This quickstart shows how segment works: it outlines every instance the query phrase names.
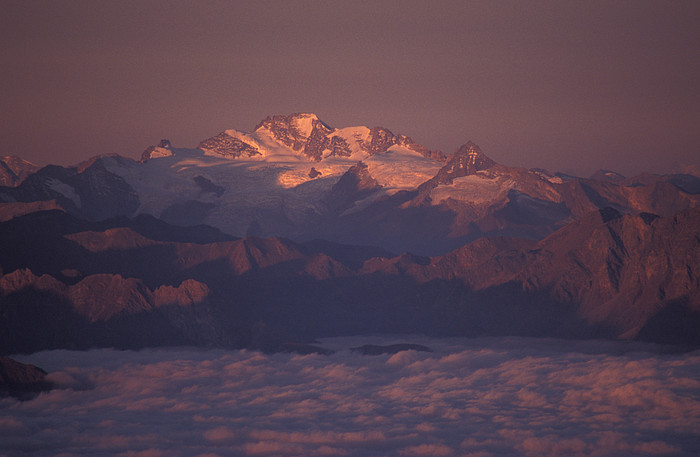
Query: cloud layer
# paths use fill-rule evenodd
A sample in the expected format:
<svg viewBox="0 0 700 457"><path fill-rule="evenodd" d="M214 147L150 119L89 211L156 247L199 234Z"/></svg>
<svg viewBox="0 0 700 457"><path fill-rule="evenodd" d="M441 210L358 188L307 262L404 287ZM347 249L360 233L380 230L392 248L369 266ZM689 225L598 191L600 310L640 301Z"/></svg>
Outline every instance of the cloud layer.
<svg viewBox="0 0 700 457"><path fill-rule="evenodd" d="M61 388L24 403L8 399L0 401L0 455L82 456L116 455L125 457L261 455L278 456L398 456L697 455L700 451L700 351L688 354L662 354L650 346L592 342L585 343L522 339L432 340L421 338L377 338L338 338L324 341L325 346L339 351L330 356L281 354L269 355L248 351L178 349L131 352L100 350L86 352L50 351L17 358L44 367ZM363 344L388 344L398 342L422 343L434 349L433 353L406 351L391 355L364 356L346 349Z"/></svg>

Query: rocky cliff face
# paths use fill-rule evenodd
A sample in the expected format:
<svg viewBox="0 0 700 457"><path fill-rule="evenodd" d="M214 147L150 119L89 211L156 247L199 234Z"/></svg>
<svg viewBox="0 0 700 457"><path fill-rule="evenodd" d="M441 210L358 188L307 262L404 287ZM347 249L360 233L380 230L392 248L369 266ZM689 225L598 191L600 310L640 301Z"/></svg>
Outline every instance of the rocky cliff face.
<svg viewBox="0 0 700 457"><path fill-rule="evenodd" d="M59 206L80 217L95 220L121 215L133 215L139 206L139 198L132 187L121 177L109 171L105 165L103 158L94 158L76 167L66 168L50 165L32 174L17 187L0 190L0 196L7 202L24 202L55 201ZM129 166L136 163L119 157L112 159Z"/></svg>
<svg viewBox="0 0 700 457"><path fill-rule="evenodd" d="M440 151L432 151L384 127L332 128L311 113L266 117L251 134L231 129L200 143L199 149L174 148L166 139L146 150L140 163L113 156L95 158L75 167L48 166L34 173L17 187L0 187L0 219L22 214L31 205L53 205L81 218L96 220L122 215L148 214L180 226L210 225L235 236L278 236L300 241L317 238L345 244L374 245L397 252L409 251L422 255L441 255L484 236L524 237L539 240L588 213L610 206L623 214L653 213L665 217L700 204L700 179L689 175L646 175L625 179L606 171L588 179L499 164L469 141L447 158ZM357 162L362 162L374 184L353 190Z"/></svg>
<svg viewBox="0 0 700 457"><path fill-rule="evenodd" d="M29 399L41 392L52 389L52 384L46 380L46 372L36 366L20 363L8 357L0 357L0 397L6 396L10 396L25 400Z"/></svg>
<svg viewBox="0 0 700 457"><path fill-rule="evenodd" d="M3 242L17 245L17 256L3 244L0 257L0 316L5 324L0 331L0 353L67 347L78 348L97 346L137 347L168 344L188 344L243 347L265 344L256 328L267 328L266 335L285 335L283 341L306 341L310 338L352 333L419 332L440 335L511 335L637 339L700 346L700 278L700 207L668 217L624 215L611 208L595 211L540 241L506 238L482 238L444 256L426 257L406 253L392 258L372 249L356 250L326 242L306 246L279 239L246 238L242 240L202 243L151 240L127 227L91 230L88 224L54 211L53 249L25 255L18 254L41 241L36 238L22 246L20 233L39 237L40 231L27 232L23 219L31 223L30 215L0 224Z"/></svg>
<svg viewBox="0 0 700 457"><path fill-rule="evenodd" d="M250 158L260 154L260 152L252 146L223 132L216 136L203 141L198 146L198 148L203 150L210 151L222 157L229 158L239 158L243 157Z"/></svg>
<svg viewBox="0 0 700 457"><path fill-rule="evenodd" d="M319 162L326 157L351 157L354 151L361 151L366 157L385 153L393 146L398 145L418 153L427 158L438 161L445 161L445 155L439 151L432 151L418 144L405 135L395 135L385 127L363 128L364 133L349 133L330 127L313 114L305 113L296 113L289 115L281 115L269 116L256 125L252 136L242 132L232 131L223 132L216 136L200 143L199 148L209 153L228 158L255 158L270 146L270 142L285 146L310 161Z"/></svg>
<svg viewBox="0 0 700 457"><path fill-rule="evenodd" d="M445 335L509 334L539 336L630 338L698 345L698 243L700 179L689 175L643 175L627 179L605 171L589 179L499 164L470 142L447 158L383 127L333 129L310 113L265 118L251 134L231 129L201 143L199 149L175 148L166 140L148 149L139 163L116 156L96 157L74 167L47 166L29 175L18 187L0 186L0 320L0 352L99 346L138 347L157 344L188 344L250 347L269 346L261 335L299 339L340 334L382 332L418 332Z"/></svg>
<svg viewBox="0 0 700 457"><path fill-rule="evenodd" d="M37 171L40 167L17 156L13 155L0 157L0 186L15 187L19 185L30 175Z"/></svg>
<svg viewBox="0 0 700 457"><path fill-rule="evenodd" d="M382 187L370 173L366 164L359 162L349 169L332 188L325 198L326 203L333 212L341 212L352 206L355 202L363 199L380 189Z"/></svg>
<svg viewBox="0 0 700 457"><path fill-rule="evenodd" d="M173 155L173 147L169 140L166 139L162 139L157 146L149 146L142 154L140 162L144 163L153 158L169 157Z"/></svg>

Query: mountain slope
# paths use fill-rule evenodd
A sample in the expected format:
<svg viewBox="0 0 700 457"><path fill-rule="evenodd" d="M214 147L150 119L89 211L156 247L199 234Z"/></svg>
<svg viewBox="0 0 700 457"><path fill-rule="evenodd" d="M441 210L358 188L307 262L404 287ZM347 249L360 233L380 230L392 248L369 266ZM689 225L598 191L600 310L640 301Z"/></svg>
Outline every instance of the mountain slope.
<svg viewBox="0 0 700 457"><path fill-rule="evenodd" d="M16 187L24 181L28 176L37 171L40 167L15 155L6 156L0 157L0 186Z"/></svg>
<svg viewBox="0 0 700 457"><path fill-rule="evenodd" d="M35 366L21 363L6 357L0 357L0 398L7 396L12 396L24 400L32 398L35 395L43 391L49 390L54 386L45 379L47 373L43 370Z"/></svg>
<svg viewBox="0 0 700 457"><path fill-rule="evenodd" d="M229 129L201 142L198 149L175 148L167 139L145 150L139 163L116 156L96 157L75 167L47 166L34 173L17 187L0 187L1 213L5 219L24 212L28 205L53 205L81 218L95 220L118 216L149 215L179 226L209 225L233 236L282 237L301 242L323 239L342 244L375 246L394 252L411 252L422 255L441 255L484 236L523 237L538 240L592 211L610 207L625 214L652 213L666 217L700 204L700 179L689 175L646 175L625 179L608 171L587 179L499 164L469 141L448 157L384 127L357 127L333 128L311 113L269 116L249 132Z"/></svg>
<svg viewBox="0 0 700 457"><path fill-rule="evenodd" d="M323 336L385 332L448 335L510 335L637 339L689 345L700 345L700 223L700 207L668 217L624 215L611 208L590 213L540 241L506 238L482 238L442 256L428 257L406 254L394 257L372 257L380 252L369 248L352 255L353 249L325 242L303 246L287 240L254 238L200 243L151 239L126 226L100 227L57 211L19 217L0 225L2 245L0 252L0 316L5 324L0 332L0 354L63 347L76 348L98 346L139 347L154 345L183 344L265 348L270 350L287 341L305 342ZM38 216L54 221L43 229L36 222Z"/></svg>

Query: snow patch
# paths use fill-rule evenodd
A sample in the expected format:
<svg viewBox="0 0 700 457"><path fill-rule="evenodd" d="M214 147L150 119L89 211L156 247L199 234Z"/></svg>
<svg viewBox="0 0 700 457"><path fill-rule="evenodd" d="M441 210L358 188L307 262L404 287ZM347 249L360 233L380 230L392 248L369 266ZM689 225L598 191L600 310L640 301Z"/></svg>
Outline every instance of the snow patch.
<svg viewBox="0 0 700 457"><path fill-rule="evenodd" d="M396 190L405 190L412 189L435 176L443 164L426 158L414 151L401 146L395 146L390 147L387 153L374 155L364 160L368 167L370 173L384 188Z"/></svg>
<svg viewBox="0 0 700 457"><path fill-rule="evenodd" d="M303 113L294 118L294 125L297 130L304 138L308 138L313 130L314 124L313 126L314 121L318 121L317 116L313 114Z"/></svg>
<svg viewBox="0 0 700 457"><path fill-rule="evenodd" d="M348 144L351 154L350 159L356 161L364 160L368 155L363 148L364 144L369 141L370 133L370 129L363 126L358 126L356 127L349 127L341 129L335 129L332 134L329 135L330 138L337 137L344 139Z"/></svg>
<svg viewBox="0 0 700 457"><path fill-rule="evenodd" d="M494 179L490 179L477 174L463 177L455 178L451 185L442 185L437 187L431 191L430 196L433 204L436 205L450 198L455 200L469 202L475 204L487 204L502 200L506 198L509 191L516 187L516 182L511 179L501 177Z"/></svg>
<svg viewBox="0 0 700 457"><path fill-rule="evenodd" d="M50 178L47 182L48 187L55 191L59 193L73 202L77 208L81 208L82 204L81 199L79 195L73 187L55 178Z"/></svg>
<svg viewBox="0 0 700 457"><path fill-rule="evenodd" d="M154 147L150 152L149 157L150 155L150 159L169 157L173 155L173 154L172 150L168 148L158 147Z"/></svg>

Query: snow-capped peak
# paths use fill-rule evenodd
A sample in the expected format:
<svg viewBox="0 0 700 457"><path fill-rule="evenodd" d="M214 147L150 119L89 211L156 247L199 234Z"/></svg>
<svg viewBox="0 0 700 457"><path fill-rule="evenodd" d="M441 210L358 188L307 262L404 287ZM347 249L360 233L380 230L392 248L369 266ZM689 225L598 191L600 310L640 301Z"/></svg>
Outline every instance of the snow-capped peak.
<svg viewBox="0 0 700 457"><path fill-rule="evenodd" d="M438 151L431 151L403 135L395 135L386 128L349 127L340 129L332 128L322 121L314 113L294 113L296 114L268 116L257 125L251 134L233 129L225 131L214 137L201 142L198 147L207 155L230 159L293 163L326 162L326 166L333 166L330 162L348 162L355 163L373 156L384 157L388 152L401 150L412 153L434 162L445 162L444 154ZM308 175L308 168L303 174Z"/></svg>
<svg viewBox="0 0 700 457"><path fill-rule="evenodd" d="M173 155L173 147L171 143L168 139L162 139L157 146L150 146L142 153L141 162L145 162L151 159L165 157L169 157Z"/></svg>
<svg viewBox="0 0 700 457"><path fill-rule="evenodd" d="M304 113L300 114L294 115L293 120L294 125L299 133L304 137L307 138L311 135L316 123L321 122L315 114Z"/></svg>

